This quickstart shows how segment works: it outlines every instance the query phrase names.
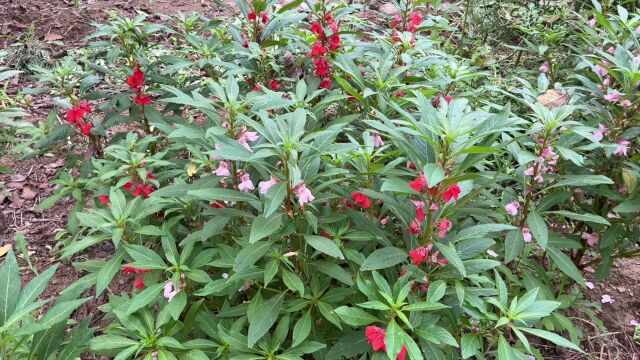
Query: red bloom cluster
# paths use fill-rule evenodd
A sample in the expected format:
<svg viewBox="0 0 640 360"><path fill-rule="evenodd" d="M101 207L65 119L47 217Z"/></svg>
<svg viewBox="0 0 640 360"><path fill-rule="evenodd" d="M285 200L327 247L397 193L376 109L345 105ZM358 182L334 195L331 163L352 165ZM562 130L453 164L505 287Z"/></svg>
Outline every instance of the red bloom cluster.
<svg viewBox="0 0 640 360"><path fill-rule="evenodd" d="M386 344L385 342L386 330L382 328L375 326L367 326L365 333L368 342L372 347L373 351L381 351L386 352ZM407 355L407 350L405 345L403 345L401 350L397 357L397 360L405 360Z"/></svg>
<svg viewBox="0 0 640 360"><path fill-rule="evenodd" d="M101 204L107 207L108 209L109 205L109 196L105 195L99 195L98 198Z"/></svg>
<svg viewBox="0 0 640 360"><path fill-rule="evenodd" d="M263 25L267 23L269 21L269 17L267 13L265 12L261 12L260 15L260 19ZM256 12L251 11L253 12L248 13L247 17L249 21L257 22L258 17L256 13Z"/></svg>
<svg viewBox="0 0 640 360"><path fill-rule="evenodd" d="M448 103L446 104L451 104L451 102L456 98L453 96L448 96L446 95L442 97L440 96L439 96L434 99L433 98L432 105L435 107L439 107L441 102L441 98L445 98L443 99Z"/></svg>
<svg viewBox="0 0 640 360"><path fill-rule="evenodd" d="M134 273L137 275L142 275L142 274L150 271L151 270L136 268L127 266L122 269L123 274L124 273ZM135 289L136 288L140 290L144 289L145 285L142 277L137 277L134 282Z"/></svg>
<svg viewBox="0 0 640 360"><path fill-rule="evenodd" d="M321 77L320 87L331 90L332 84L330 72L330 66L327 59L328 53L338 50L341 44L341 40L339 35L338 22L334 20L331 14L328 14L325 18L320 21L316 21L312 24L310 30L317 36L317 41L312 45L312 49L308 56L308 57L313 58L316 76ZM327 26L331 28L332 32L331 36L326 35L324 30L323 23Z"/></svg>
<svg viewBox="0 0 640 360"><path fill-rule="evenodd" d="M461 192L460 186L456 183L450 186L443 191L440 186L434 187L429 187L427 180L423 173L419 173L418 177L407 184L417 192L428 192L432 200L429 211L434 211L438 209L438 200L439 196L443 197L445 203L447 203L453 199L457 201ZM416 208L416 216L407 230L408 233L419 234L422 230L421 225L424 219L426 218L424 210L425 204L423 201L412 201ZM451 225L451 221L446 219L438 224L439 237L444 238Z"/></svg>
<svg viewBox="0 0 640 360"><path fill-rule="evenodd" d="M138 183L135 178L126 183L123 187L124 191L129 191L133 190L133 196L136 197L141 196L146 199L156 189L150 184ZM155 176L147 171L147 179L155 179Z"/></svg>
<svg viewBox="0 0 640 360"><path fill-rule="evenodd" d="M362 208L366 209L370 207L371 206L371 202L367 195L364 194L359 192L354 192L351 197L351 198L356 204Z"/></svg>
<svg viewBox="0 0 640 360"><path fill-rule="evenodd" d="M86 136L91 136L91 130L93 126L91 122L87 122L83 121L85 115L93 112L87 100L80 101L70 109L67 111L66 118L67 121L72 124Z"/></svg>
<svg viewBox="0 0 640 360"><path fill-rule="evenodd" d="M445 259L438 259L440 253L437 251L431 255L431 251L434 245L430 244L425 247L420 247L416 249L410 251L409 254L411 258L414 265L420 265L424 264L426 265L430 263L447 265L448 261Z"/></svg>
<svg viewBox="0 0 640 360"><path fill-rule="evenodd" d="M126 81L130 88L137 94L133 97L133 101L141 105L147 105L151 103L151 98L145 94L143 90L144 84L144 74L139 67L135 67L133 75L128 77Z"/></svg>

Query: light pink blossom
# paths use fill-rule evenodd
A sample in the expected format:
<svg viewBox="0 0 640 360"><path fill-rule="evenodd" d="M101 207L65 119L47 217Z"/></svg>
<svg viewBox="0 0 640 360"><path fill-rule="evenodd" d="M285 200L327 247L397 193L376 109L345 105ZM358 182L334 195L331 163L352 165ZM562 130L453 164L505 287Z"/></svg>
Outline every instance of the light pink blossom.
<svg viewBox="0 0 640 360"><path fill-rule="evenodd" d="M638 26L638 28L636 30L636 34L639 34L640 36L640 26Z"/></svg>
<svg viewBox="0 0 640 360"><path fill-rule="evenodd" d="M238 185L238 190L239 190L243 192L249 192L255 189L255 187L252 182L250 176L250 174L246 173L241 175L240 180L241 181Z"/></svg>
<svg viewBox="0 0 640 360"><path fill-rule="evenodd" d="M545 73L549 72L550 68L550 66L548 62L546 61L540 65L539 70L541 73Z"/></svg>
<svg viewBox="0 0 640 360"><path fill-rule="evenodd" d="M174 289L174 285L172 281L170 279L166 284L164 288L164 297L168 300L166 301L171 302L172 300L176 295L179 291L179 289Z"/></svg>
<svg viewBox="0 0 640 360"><path fill-rule="evenodd" d="M602 295L601 302L604 304L608 303L610 304L614 303L614 301L611 297L610 295L604 294L606 295Z"/></svg>
<svg viewBox="0 0 640 360"><path fill-rule="evenodd" d="M315 198L311 192L306 186L303 181L302 182L294 188L294 192L296 196L297 196L299 200L299 203L302 207L306 203L313 201Z"/></svg>
<svg viewBox="0 0 640 360"><path fill-rule="evenodd" d="M581 238L587 242L589 246L594 247L596 246L599 240L599 234L594 232L595 233L583 233L581 237Z"/></svg>
<svg viewBox="0 0 640 360"><path fill-rule="evenodd" d="M494 251L490 249L485 252L490 256L496 258L494 257L498 257L498 254Z"/></svg>
<svg viewBox="0 0 640 360"><path fill-rule="evenodd" d="M621 102L621 104L622 106L627 107L631 107L633 105L631 101L627 99L626 99Z"/></svg>
<svg viewBox="0 0 640 360"><path fill-rule="evenodd" d="M633 62L636 64L640 65L640 55L637 55L639 56L635 56L633 59Z"/></svg>
<svg viewBox="0 0 640 360"><path fill-rule="evenodd" d="M262 194L266 194L271 187L279 182L279 181L276 177L272 176L271 176L270 180L266 181L261 181L259 184L259 193Z"/></svg>
<svg viewBox="0 0 640 360"><path fill-rule="evenodd" d="M616 49L614 49L616 48L612 46L608 48L607 51L610 54L615 54Z"/></svg>
<svg viewBox="0 0 640 360"><path fill-rule="evenodd" d="M530 243L532 240L532 235L529 228L525 227L524 227L520 230L522 231L523 239L525 243Z"/></svg>
<svg viewBox="0 0 640 360"><path fill-rule="evenodd" d="M628 150L631 143L630 141L624 140L620 140L616 143L618 144L616 149L614 150L613 154L619 156L625 156L625 158L628 154Z"/></svg>
<svg viewBox="0 0 640 360"><path fill-rule="evenodd" d="M596 64L594 68L596 72L597 73L603 77L607 76L608 75L608 71L607 69L602 67Z"/></svg>
<svg viewBox="0 0 640 360"><path fill-rule="evenodd" d="M594 131L593 134L597 141L601 141L606 134L608 133L608 129L605 125L601 124L598 124L598 130Z"/></svg>
<svg viewBox="0 0 640 360"><path fill-rule="evenodd" d="M596 20L597 22L596 18L594 18L590 19L587 23L590 27L594 27L596 24Z"/></svg>
<svg viewBox="0 0 640 360"><path fill-rule="evenodd" d="M508 203L505 207L505 209L508 214L512 216L516 216L518 213L518 209L520 206L519 202L518 201L514 201L510 203Z"/></svg>
<svg viewBox="0 0 640 360"><path fill-rule="evenodd" d="M637 320L633 319L632 321L631 319L629 323L631 326L638 327L640 324Z"/></svg>
<svg viewBox="0 0 640 360"><path fill-rule="evenodd" d="M216 155L212 154L211 156L210 154L211 159L215 160L219 160L222 158L218 155ZM221 145L217 144L215 144L215 149L217 150L221 150L224 148Z"/></svg>
<svg viewBox="0 0 640 360"><path fill-rule="evenodd" d="M380 220L380 224L384 226L385 225L386 225L389 219L389 216L387 216L381 219Z"/></svg>
<svg viewBox="0 0 640 360"><path fill-rule="evenodd" d="M621 94L617 91L614 90L614 91L604 95L604 99L610 102L617 102L621 100L622 98Z"/></svg>
<svg viewBox="0 0 640 360"><path fill-rule="evenodd" d="M381 147L385 144L381 137L379 133L375 132L372 133L374 143L374 147Z"/></svg>
<svg viewBox="0 0 640 360"><path fill-rule="evenodd" d="M225 177L230 176L230 172L229 170L230 166L231 166L229 162L225 161L221 161L217 169L213 171L213 174L219 176Z"/></svg>
<svg viewBox="0 0 640 360"><path fill-rule="evenodd" d="M247 149L251 151L251 147L248 143L249 141L253 142L259 139L259 137L256 132L246 131L246 129L243 129L238 136L236 140Z"/></svg>
<svg viewBox="0 0 640 360"><path fill-rule="evenodd" d="M591 282L587 282L589 281L585 282L586 287L591 290L595 288L595 285Z"/></svg>

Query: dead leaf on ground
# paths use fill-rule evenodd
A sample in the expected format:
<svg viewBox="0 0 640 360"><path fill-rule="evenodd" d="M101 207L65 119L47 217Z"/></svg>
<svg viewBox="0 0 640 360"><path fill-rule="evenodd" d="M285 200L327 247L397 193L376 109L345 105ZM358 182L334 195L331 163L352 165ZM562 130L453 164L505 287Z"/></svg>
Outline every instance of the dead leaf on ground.
<svg viewBox="0 0 640 360"><path fill-rule="evenodd" d="M0 247L0 257L4 256L12 247L12 245L11 244L7 244L5 245Z"/></svg>
<svg viewBox="0 0 640 360"><path fill-rule="evenodd" d="M537 97L537 102L550 109L554 108L559 107L568 103L569 98L566 92L556 89L552 89L547 91L541 95Z"/></svg>
<svg viewBox="0 0 640 360"><path fill-rule="evenodd" d="M47 42L62 40L63 38L63 36L59 34L51 32L52 33L48 33L44 38L44 41Z"/></svg>
<svg viewBox="0 0 640 360"><path fill-rule="evenodd" d="M34 199L37 195L38 193L33 185L25 185L22 189L21 197L26 200L30 200Z"/></svg>
<svg viewBox="0 0 640 360"><path fill-rule="evenodd" d="M58 168L64 165L65 165L66 160L62 158L46 165L46 167L51 168Z"/></svg>
<svg viewBox="0 0 640 360"><path fill-rule="evenodd" d="M12 203L10 206L14 208L21 208L24 202L25 201L21 198L20 197L17 192L13 192L12 194L12 198L11 199Z"/></svg>

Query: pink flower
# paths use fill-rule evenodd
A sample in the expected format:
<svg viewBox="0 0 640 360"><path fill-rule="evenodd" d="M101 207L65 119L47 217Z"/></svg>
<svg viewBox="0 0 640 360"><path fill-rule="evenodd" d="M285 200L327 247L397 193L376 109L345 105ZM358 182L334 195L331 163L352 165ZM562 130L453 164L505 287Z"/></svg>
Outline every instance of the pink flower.
<svg viewBox="0 0 640 360"><path fill-rule="evenodd" d="M522 231L523 239L525 243L530 243L532 240L532 235L529 228L525 227L523 227L521 231Z"/></svg>
<svg viewBox="0 0 640 360"><path fill-rule="evenodd" d="M601 141L606 134L608 133L608 129L605 125L601 124L598 124L598 130L594 131L593 134L597 141Z"/></svg>
<svg viewBox="0 0 640 360"><path fill-rule="evenodd" d="M638 327L640 324L637 320L633 319L632 321L631 319L629 323L631 326Z"/></svg>
<svg viewBox="0 0 640 360"><path fill-rule="evenodd" d="M236 140L239 143L249 150L251 151L251 149L248 143L248 141L252 141L251 142L255 141L259 139L259 137L256 132L246 131L246 129L243 129L238 136Z"/></svg>
<svg viewBox="0 0 640 360"><path fill-rule="evenodd" d="M590 233L592 234L587 233L583 233L581 237L584 240L586 240L589 246L594 247L598 244L599 238L599 234L597 233Z"/></svg>
<svg viewBox="0 0 640 360"><path fill-rule="evenodd" d="M498 254L494 251L490 249L485 252L490 256L496 258L494 257L498 257Z"/></svg>
<svg viewBox="0 0 640 360"><path fill-rule="evenodd" d="M230 170L229 172L230 164L230 163L226 161L221 161L217 169L213 171L213 174L218 176L225 177L231 176L230 175Z"/></svg>
<svg viewBox="0 0 640 360"><path fill-rule="evenodd" d="M613 91L605 95L604 94L604 99L610 102L616 102L621 100L622 98L621 94L618 91L614 90Z"/></svg>
<svg viewBox="0 0 640 360"><path fill-rule="evenodd" d="M533 176L534 174L534 168L533 166L528 168L524 171L524 175L527 176ZM535 176L534 180L539 183L542 183L544 180L542 176L542 175L540 170L536 176Z"/></svg>
<svg viewBox="0 0 640 360"><path fill-rule="evenodd" d="M389 219L389 216L387 216L381 219L380 220L380 224L384 226L385 225L386 225Z"/></svg>
<svg viewBox="0 0 640 360"><path fill-rule="evenodd" d="M610 295L605 295L607 294L603 295L602 294L601 302L604 304L608 303L611 304L614 302Z"/></svg>
<svg viewBox="0 0 640 360"><path fill-rule="evenodd" d="M608 48L607 51L610 54L615 54L615 50L617 50L612 46Z"/></svg>
<svg viewBox="0 0 640 360"><path fill-rule="evenodd" d="M304 204L313 201L315 198L311 192L306 186L303 181L298 185L294 188L294 192L297 197L298 197L300 206L304 206Z"/></svg>
<svg viewBox="0 0 640 360"><path fill-rule="evenodd" d="M595 288L595 285L591 282L585 282L586 287L591 290Z"/></svg>
<svg viewBox="0 0 640 360"><path fill-rule="evenodd" d="M616 149L614 150L613 154L619 156L625 156L625 158L628 154L628 150L631 143L630 141L624 140L619 140L617 143L618 145Z"/></svg>
<svg viewBox="0 0 640 360"><path fill-rule="evenodd" d="M451 229L452 225L451 221L447 219L443 219L442 221L438 223L437 228L439 232L438 237L442 238L446 237L447 231Z"/></svg>
<svg viewBox="0 0 640 360"><path fill-rule="evenodd" d="M246 173L242 174L240 178L241 181L237 189L243 192L249 192L255 189L250 177L250 174Z"/></svg>
<svg viewBox="0 0 640 360"><path fill-rule="evenodd" d="M457 183L456 183L447 188L447 189L444 194L444 198L445 202L449 202L452 198L457 201L461 192L461 190Z"/></svg>
<svg viewBox="0 0 640 360"><path fill-rule="evenodd" d="M520 205L518 201L513 201L505 206L505 209L508 214L512 216L516 216L518 212L518 209Z"/></svg>
<svg viewBox="0 0 640 360"><path fill-rule="evenodd" d="M594 18L590 19L587 23L590 27L594 27L596 24L596 20L597 22L596 18Z"/></svg>
<svg viewBox="0 0 640 360"><path fill-rule="evenodd" d="M374 147L379 147L384 146L385 143L384 142L381 137L379 133L375 132L372 133L374 143Z"/></svg>
<svg viewBox="0 0 640 360"><path fill-rule="evenodd" d="M546 61L539 67L539 71L542 73L545 73L549 72L550 68L550 66L548 62Z"/></svg>
<svg viewBox="0 0 640 360"><path fill-rule="evenodd" d="M167 299L168 302L172 302L171 301L179 291L179 289L174 289L174 285L172 281L171 280L166 283L166 284L164 288L164 292L163 296Z"/></svg>
<svg viewBox="0 0 640 360"><path fill-rule="evenodd" d="M638 28L636 30L636 34L639 34L640 36L640 26L638 26Z"/></svg>
<svg viewBox="0 0 640 360"><path fill-rule="evenodd" d="M631 101L627 99L626 99L621 102L621 104L622 106L627 107L631 107L633 105Z"/></svg>
<svg viewBox="0 0 640 360"><path fill-rule="evenodd" d="M640 65L640 55L637 55L639 56L635 56L633 59L633 62L638 65Z"/></svg>
<svg viewBox="0 0 640 360"><path fill-rule="evenodd" d="M262 181L258 184L259 186L259 193L262 194L266 194L271 187L279 182L280 181L276 178L277 177L271 176L270 180L266 181Z"/></svg>
<svg viewBox="0 0 640 360"><path fill-rule="evenodd" d="M386 330L382 328L375 326L367 326L365 333L368 343L371 344L373 351L377 351L381 350L386 352L386 345L384 340L386 335Z"/></svg>
<svg viewBox="0 0 640 360"><path fill-rule="evenodd" d="M594 68L597 73L603 77L607 76L608 74L608 70L598 65L594 65L596 66Z"/></svg>

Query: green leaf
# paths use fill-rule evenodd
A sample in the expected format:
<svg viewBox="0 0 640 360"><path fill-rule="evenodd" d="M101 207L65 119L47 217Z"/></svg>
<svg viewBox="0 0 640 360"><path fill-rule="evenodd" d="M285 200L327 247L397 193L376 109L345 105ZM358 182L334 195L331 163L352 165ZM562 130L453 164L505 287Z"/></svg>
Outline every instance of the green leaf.
<svg viewBox="0 0 640 360"><path fill-rule="evenodd" d="M263 216L268 217L276 211L280 206L287 195L287 191L286 182L282 181L274 185L268 190L266 195L267 199L265 203Z"/></svg>
<svg viewBox="0 0 640 360"><path fill-rule="evenodd" d="M365 260L361 267L360 271L365 271L381 269L387 268L398 264L406 260L407 254L405 251L395 247L386 247L377 250L370 254Z"/></svg>
<svg viewBox="0 0 640 360"><path fill-rule="evenodd" d="M337 244L332 240L322 236L312 235L305 235L304 237L308 245L321 252L333 257L340 259L344 259L344 256L341 251Z"/></svg>
<svg viewBox="0 0 640 360"><path fill-rule="evenodd" d="M165 285L164 283L158 283L160 284L155 284L148 287L133 297L127 309L126 314L131 314L142 308L146 306L156 299L163 289Z"/></svg>
<svg viewBox="0 0 640 360"><path fill-rule="evenodd" d="M380 322L381 320L365 311L361 309L352 307L345 306L341 306L334 310L343 321L349 325L354 326L361 326L368 325L375 322Z"/></svg>
<svg viewBox="0 0 640 360"><path fill-rule="evenodd" d="M514 260L520 256L524 248L525 244L522 232L519 228L508 232L505 238L505 262L508 263Z"/></svg>
<svg viewBox="0 0 640 360"><path fill-rule="evenodd" d="M247 269L261 259L267 252L271 246L270 242L262 241L264 242L257 242L246 247L241 250L238 254L235 260L234 265L234 270L237 272Z"/></svg>
<svg viewBox="0 0 640 360"><path fill-rule="evenodd" d="M630 201L625 201L621 203L613 209L614 212L619 213L627 213L640 212L640 200L628 200Z"/></svg>
<svg viewBox="0 0 640 360"><path fill-rule="evenodd" d="M386 331L386 335L384 340L387 348L387 354L390 359L396 359L401 350L404 343L405 332L396 322L393 318L387 326Z"/></svg>
<svg viewBox="0 0 640 360"><path fill-rule="evenodd" d="M61 322L66 322L71 314L80 306L92 298L88 297L87 298L60 302L57 303L50 309L47 312L39 322L41 324L47 327L57 324Z"/></svg>
<svg viewBox="0 0 640 360"><path fill-rule="evenodd" d="M568 211L562 210L557 211L551 211L547 213L549 213L561 215L569 218L581 221L594 223L606 225L610 225L610 222L600 216L593 214L587 213L583 214L579 214Z"/></svg>
<svg viewBox="0 0 640 360"><path fill-rule="evenodd" d="M513 350L505 338L501 335L499 337L498 350L498 354L497 359L500 360L516 360L518 359Z"/></svg>
<svg viewBox="0 0 640 360"><path fill-rule="evenodd" d="M131 266L144 269L158 269L162 270L167 268L167 266L159 255L154 251L143 246L139 245L132 245L126 245L125 249L129 255L133 258L134 262Z"/></svg>
<svg viewBox="0 0 640 360"><path fill-rule="evenodd" d="M481 342L479 334L473 334L467 333L462 335L460 342L461 342L461 354L464 360L476 354L476 352L481 351Z"/></svg>
<svg viewBox="0 0 640 360"><path fill-rule="evenodd" d="M585 281L581 273L570 258L559 249L552 247L548 247L547 252L552 260L561 271L574 280L580 285L585 286Z"/></svg>
<svg viewBox="0 0 640 360"><path fill-rule="evenodd" d="M530 229L532 234L536 239L538 243L542 249L546 249L547 244L549 235L547 226L542 217L535 211L531 211L527 217L527 224Z"/></svg>
<svg viewBox="0 0 640 360"><path fill-rule="evenodd" d="M299 276L290 271L282 269L282 275L283 281L288 288L299 293L302 297L304 294L304 290L305 290L303 281L301 280Z"/></svg>
<svg viewBox="0 0 640 360"><path fill-rule="evenodd" d="M249 243L253 244L259 240L269 236L275 232L281 227L282 223L282 214L275 214L267 218L263 214L255 218L252 224L249 239Z"/></svg>
<svg viewBox="0 0 640 360"><path fill-rule="evenodd" d="M258 199L256 196L250 193L242 192L234 190L219 188L214 188L210 189L205 189L191 190L187 192L187 194L196 198L205 200L209 202L217 201L246 202L253 201L257 201Z"/></svg>
<svg viewBox="0 0 640 360"><path fill-rule="evenodd" d="M442 254L449 262L449 264L455 267L464 278L467 274L464 264L458 255L455 248L454 248L452 243L446 244L436 243L437 248Z"/></svg>
<svg viewBox="0 0 640 360"><path fill-rule="evenodd" d="M120 349L136 345L139 345L137 341L127 338L123 336L115 335L102 335L91 339L90 344L90 349L93 351Z"/></svg>
<svg viewBox="0 0 640 360"><path fill-rule="evenodd" d="M116 252L112 259L111 259L98 271L96 283L96 295L94 296L99 296L107 287L120 268L124 257L124 252L121 250Z"/></svg>
<svg viewBox="0 0 640 360"><path fill-rule="evenodd" d="M557 345L572 349L581 353L585 352L578 346L566 339L554 333L547 331L539 329L530 328L518 327L519 330L523 331L552 342Z"/></svg>
<svg viewBox="0 0 640 360"><path fill-rule="evenodd" d="M292 346L294 347L298 345L308 337L310 333L312 323L311 310L305 312L295 325L293 331L293 335Z"/></svg>
<svg viewBox="0 0 640 360"><path fill-rule="evenodd" d="M464 229L457 233L452 241L457 242L464 240L480 238L484 237L488 234L494 232L498 232L516 229L514 226L505 224L479 224Z"/></svg>
<svg viewBox="0 0 640 360"><path fill-rule="evenodd" d="M50 279L58 268L59 264L55 264L34 278L26 285L21 294L19 299L16 304L15 309L21 309L30 304L37 299L47 286Z"/></svg>
<svg viewBox="0 0 640 360"><path fill-rule="evenodd" d="M19 299L21 282L19 271L15 256L12 250L9 250L5 257L4 264L0 270L0 326L4 324L7 319L11 316Z"/></svg>
<svg viewBox="0 0 640 360"><path fill-rule="evenodd" d="M261 339L277 320L284 301L285 291L276 295L264 302L257 313L253 317L250 321L248 332L248 337L247 339L248 347L253 347L257 341Z"/></svg>
<svg viewBox="0 0 640 360"><path fill-rule="evenodd" d="M605 176L601 175L571 175L557 182L556 184L549 187L550 188L562 186L588 186L604 184L613 184L614 182L609 178Z"/></svg>
<svg viewBox="0 0 640 360"><path fill-rule="evenodd" d="M339 265L332 262L324 261L319 261L311 263L311 264L314 269L327 275L349 286L354 285L353 279L353 275L347 271Z"/></svg>
<svg viewBox="0 0 640 360"><path fill-rule="evenodd" d="M424 168L424 175L427 181L428 187L433 187L440 183L441 181L445 179L445 173L443 169L439 165L435 164L427 164Z"/></svg>

